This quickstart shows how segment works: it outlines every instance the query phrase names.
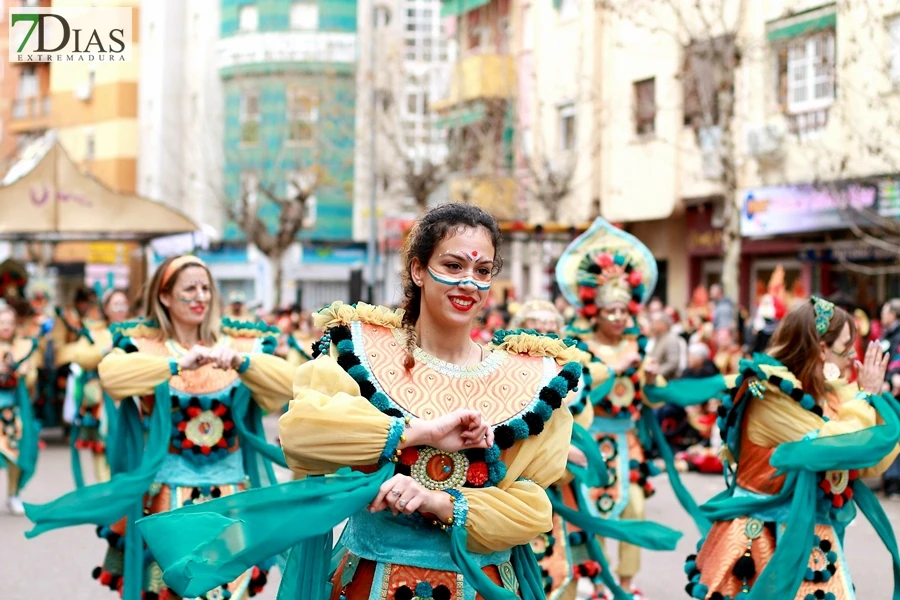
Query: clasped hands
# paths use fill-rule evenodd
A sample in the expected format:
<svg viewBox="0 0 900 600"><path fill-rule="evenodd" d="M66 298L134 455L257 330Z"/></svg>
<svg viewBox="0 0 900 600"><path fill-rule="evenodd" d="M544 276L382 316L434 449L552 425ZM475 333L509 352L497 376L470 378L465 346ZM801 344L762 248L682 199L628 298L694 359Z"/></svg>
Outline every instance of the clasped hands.
<svg viewBox="0 0 900 600"><path fill-rule="evenodd" d="M184 355L179 360L179 365L182 370L194 370L211 363L215 368L225 370L239 368L243 360L243 355L230 348L223 346L218 346L211 348L206 347L198 344L194 346Z"/></svg>
<svg viewBox="0 0 900 600"><path fill-rule="evenodd" d="M405 441L400 444L399 448L422 446L429 446L448 453L457 452L464 449L487 448L494 444L494 435L490 425L479 411L460 409L434 420L412 419L405 433ZM442 491L429 490L409 476L398 474L382 484L377 495L368 507L369 512L374 513L389 509L394 514L412 514L418 511L423 514L432 515L445 522L453 515L453 503L450 496Z"/></svg>

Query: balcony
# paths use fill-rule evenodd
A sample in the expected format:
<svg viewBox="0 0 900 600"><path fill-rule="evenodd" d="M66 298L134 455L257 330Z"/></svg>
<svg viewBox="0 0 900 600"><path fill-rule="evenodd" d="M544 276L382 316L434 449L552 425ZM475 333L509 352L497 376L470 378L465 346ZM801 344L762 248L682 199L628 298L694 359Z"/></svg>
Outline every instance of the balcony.
<svg viewBox="0 0 900 600"><path fill-rule="evenodd" d="M500 176L463 176L450 181L449 194L452 201L473 204L485 210L491 214L499 221L513 221L518 219L516 207L516 196L517 184L513 178Z"/></svg>
<svg viewBox="0 0 900 600"><path fill-rule="evenodd" d="M513 98L516 91L516 71L513 56L496 54L480 54L467 57L452 66L448 91L441 100L432 103L432 110L444 112L466 103L479 100L500 100Z"/></svg>
<svg viewBox="0 0 900 600"><path fill-rule="evenodd" d="M18 98L13 101L11 119L9 123L9 130L13 133L25 133L30 131L48 129L51 125L50 121L51 111L51 97L40 97Z"/></svg>

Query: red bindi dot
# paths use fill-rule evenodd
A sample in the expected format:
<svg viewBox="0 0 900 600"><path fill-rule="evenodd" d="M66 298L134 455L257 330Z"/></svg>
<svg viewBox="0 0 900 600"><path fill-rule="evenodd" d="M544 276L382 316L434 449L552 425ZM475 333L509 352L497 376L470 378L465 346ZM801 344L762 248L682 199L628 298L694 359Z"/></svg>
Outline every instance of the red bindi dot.
<svg viewBox="0 0 900 600"><path fill-rule="evenodd" d="M477 257L478 256L478 252L477 251L473 251L472 253L473 257Z"/></svg>

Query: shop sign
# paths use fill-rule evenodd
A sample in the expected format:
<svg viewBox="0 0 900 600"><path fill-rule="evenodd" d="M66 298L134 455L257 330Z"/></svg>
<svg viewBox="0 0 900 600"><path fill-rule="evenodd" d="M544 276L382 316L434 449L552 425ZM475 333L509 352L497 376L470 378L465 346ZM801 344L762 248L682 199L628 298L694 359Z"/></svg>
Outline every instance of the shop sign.
<svg viewBox="0 0 900 600"><path fill-rule="evenodd" d="M900 180L884 179L878 182L878 214L884 217L900 217Z"/></svg>
<svg viewBox="0 0 900 600"><path fill-rule="evenodd" d="M709 229L707 230L692 230L688 232L687 245L687 250L690 255L712 255L721 253L722 249L722 229Z"/></svg>
<svg viewBox="0 0 900 600"><path fill-rule="evenodd" d="M761 237L775 235L847 228L846 215L841 209L842 203L853 209L872 209L875 205L877 191L875 187L852 184L843 186L839 191L810 185L763 187L743 191L741 198L741 232L744 237Z"/></svg>

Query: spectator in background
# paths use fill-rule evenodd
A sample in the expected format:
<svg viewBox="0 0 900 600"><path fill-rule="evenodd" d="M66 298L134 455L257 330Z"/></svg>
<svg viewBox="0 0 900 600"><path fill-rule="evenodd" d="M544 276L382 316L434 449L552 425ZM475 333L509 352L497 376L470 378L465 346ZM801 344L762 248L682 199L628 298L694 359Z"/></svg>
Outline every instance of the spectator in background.
<svg viewBox="0 0 900 600"><path fill-rule="evenodd" d="M657 373L666 379L674 379L679 373L682 363L682 345L678 340L684 341L672 331L672 319L664 311L650 314L650 323L651 331L654 341L650 356L651 361L658 365Z"/></svg>
<svg viewBox="0 0 900 600"><path fill-rule="evenodd" d="M890 357L886 377L885 387L896 397L900 394L900 299L895 298L888 301L882 308L881 314L882 334L882 346L889 353ZM887 470L883 476L883 491L886 499L900 499L900 457Z"/></svg>
<svg viewBox="0 0 900 600"><path fill-rule="evenodd" d="M726 329L735 329L737 326L737 313L735 305L732 300L724 296L721 284L714 284L710 287L709 296L712 307L712 319L715 330Z"/></svg>
<svg viewBox="0 0 900 600"><path fill-rule="evenodd" d="M733 332L728 329L721 329L716 332L716 352L714 360L715 365L722 375L731 375L737 373L739 369L739 363L742 356L741 348L735 341Z"/></svg>

